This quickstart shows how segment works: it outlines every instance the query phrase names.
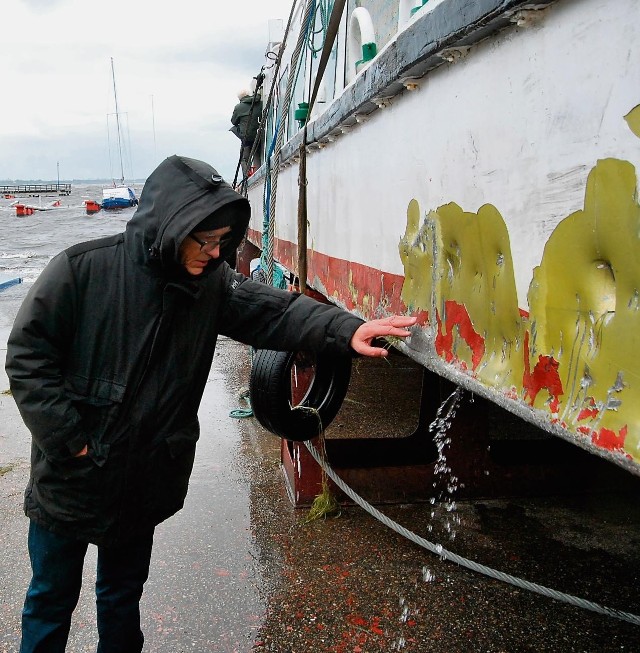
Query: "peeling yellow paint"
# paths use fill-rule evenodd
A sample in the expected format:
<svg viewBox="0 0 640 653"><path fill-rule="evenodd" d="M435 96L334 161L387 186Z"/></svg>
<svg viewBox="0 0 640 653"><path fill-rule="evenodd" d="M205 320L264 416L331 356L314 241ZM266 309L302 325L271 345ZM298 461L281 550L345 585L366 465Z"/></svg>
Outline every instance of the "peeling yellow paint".
<svg viewBox="0 0 640 653"><path fill-rule="evenodd" d="M637 459L640 430L640 208L636 196L636 176L634 166L626 161L607 159L598 162L588 177L584 209L572 214L559 223L546 244L540 266L535 269L528 296L532 329L537 335L531 353L532 363L540 353L551 354L559 364L558 371L564 390L560 408L561 420L580 426L578 417L595 404L592 429L606 428L615 432L630 427L625 446Z"/></svg>
<svg viewBox="0 0 640 653"><path fill-rule="evenodd" d="M435 353L476 377L483 384L549 413L548 418L605 449L621 452L640 463L640 208L635 167L629 162L611 158L599 161L587 178L584 207L560 221L546 243L540 265L534 269L528 295L529 315L522 317L518 304L508 231L499 210L487 203L474 214L451 202L425 213L414 198L408 206L406 230L398 246L405 273L401 299L413 312L425 311L434 334ZM634 134L640 136L640 105L624 117Z"/></svg>
<svg viewBox="0 0 640 653"><path fill-rule="evenodd" d="M409 204L407 211L407 225L405 233L399 244L399 254L403 264L405 277L401 295L403 301L411 311L424 310L428 312L431 310L432 278L431 271L433 267L433 252L427 233L426 227L420 225L420 208L418 202L414 199Z"/></svg>
<svg viewBox="0 0 640 653"><path fill-rule="evenodd" d="M418 204L414 199L409 206L406 232L400 243L400 255L405 267L405 283L402 290L402 300L414 310L429 311L429 321L443 333L452 329L452 344L456 359L470 369L476 369L477 376L488 385L495 387L509 386L520 382L522 377L522 358L515 355L522 328L518 305L510 245L506 225L498 210L490 205L485 205L476 213L465 212L455 203L444 205L429 214L421 227L418 226L420 213ZM468 340L460 338L461 321L452 323L447 314L453 305L446 306L447 300L465 308L474 331L484 341L484 353L479 367L474 360L475 351Z"/></svg>
<svg viewBox="0 0 640 653"><path fill-rule="evenodd" d="M624 117L627 123L631 130L636 136L640 137L640 104L633 109Z"/></svg>

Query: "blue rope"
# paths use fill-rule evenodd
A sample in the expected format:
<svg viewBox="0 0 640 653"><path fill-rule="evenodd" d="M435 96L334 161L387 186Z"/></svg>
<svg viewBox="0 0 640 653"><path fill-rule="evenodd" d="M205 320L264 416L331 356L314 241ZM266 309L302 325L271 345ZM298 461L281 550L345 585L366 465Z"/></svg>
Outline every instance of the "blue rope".
<svg viewBox="0 0 640 653"><path fill-rule="evenodd" d="M262 245L261 265L264 269L264 257L267 250L268 242L268 227L270 219L271 176L270 172L271 166L271 158L275 149L277 138L281 123L280 117L277 117L273 135L267 153L266 160L267 166L265 180L265 190L263 200L263 222Z"/></svg>
<svg viewBox="0 0 640 653"><path fill-rule="evenodd" d="M253 416L253 412L251 408L242 409L241 408L237 409L233 409L228 415L233 418L245 418Z"/></svg>
<svg viewBox="0 0 640 653"><path fill-rule="evenodd" d="M252 417L254 413L253 412L250 399L250 390L247 388L240 390L239 399L245 401L248 407L244 408L237 408L230 411L229 416L236 419ZM250 346L249 351L250 364L252 365L253 361L254 349Z"/></svg>

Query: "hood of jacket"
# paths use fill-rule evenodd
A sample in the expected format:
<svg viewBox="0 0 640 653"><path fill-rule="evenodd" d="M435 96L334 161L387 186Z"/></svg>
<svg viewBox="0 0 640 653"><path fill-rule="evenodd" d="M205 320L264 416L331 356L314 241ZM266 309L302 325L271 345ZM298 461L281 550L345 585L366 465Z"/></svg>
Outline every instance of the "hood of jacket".
<svg viewBox="0 0 640 653"><path fill-rule="evenodd" d="M249 222L250 208L248 200L235 191L231 187L214 168L205 162L183 156L173 155L164 160L147 178L141 194L137 210L125 228L125 241L128 254L135 262L169 279L187 279L195 282L215 269L237 248L244 236ZM232 204L236 210L231 226L231 239L221 252L219 257L210 261L203 274L198 277L190 276L181 264L179 251L181 243L198 224L217 210Z"/></svg>

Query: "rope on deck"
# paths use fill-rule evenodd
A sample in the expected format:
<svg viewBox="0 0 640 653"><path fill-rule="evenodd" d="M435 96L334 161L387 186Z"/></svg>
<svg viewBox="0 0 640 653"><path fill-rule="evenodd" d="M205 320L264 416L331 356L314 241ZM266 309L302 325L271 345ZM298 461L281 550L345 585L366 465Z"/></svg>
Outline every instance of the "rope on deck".
<svg viewBox="0 0 640 653"><path fill-rule="evenodd" d="M544 596L604 615L622 620L640 626L640 616L627 612L612 608L531 582L491 568L460 556L446 549L442 545L432 543L394 521L371 505L346 484L322 458L311 441L306 441L305 445L315 460L336 485L360 507L389 528L420 546L445 559L466 568L489 577ZM452 397L458 398L461 392L461 388L457 388L444 403L443 407ZM456 405L454 400L444 421L449 418Z"/></svg>

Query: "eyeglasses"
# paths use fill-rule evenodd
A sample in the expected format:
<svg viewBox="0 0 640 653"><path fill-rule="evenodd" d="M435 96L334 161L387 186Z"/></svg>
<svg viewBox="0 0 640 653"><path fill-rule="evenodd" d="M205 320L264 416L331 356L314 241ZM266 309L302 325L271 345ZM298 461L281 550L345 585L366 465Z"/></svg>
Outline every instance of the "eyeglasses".
<svg viewBox="0 0 640 653"><path fill-rule="evenodd" d="M231 234L227 234L218 239L207 241L201 239L196 236L192 233L190 233L189 236L200 245L200 251L208 254L215 250L217 247L223 248L230 243L232 239Z"/></svg>

